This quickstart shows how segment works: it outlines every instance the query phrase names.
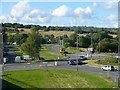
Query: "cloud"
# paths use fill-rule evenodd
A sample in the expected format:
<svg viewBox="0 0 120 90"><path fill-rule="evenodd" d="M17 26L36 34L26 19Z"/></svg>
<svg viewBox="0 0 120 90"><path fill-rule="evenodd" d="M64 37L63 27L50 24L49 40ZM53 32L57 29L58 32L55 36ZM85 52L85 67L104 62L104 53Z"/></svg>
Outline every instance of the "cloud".
<svg viewBox="0 0 120 90"><path fill-rule="evenodd" d="M33 9L30 13L30 17L34 17L39 16L43 17L45 14L45 12L44 12L39 9Z"/></svg>
<svg viewBox="0 0 120 90"><path fill-rule="evenodd" d="M111 14L102 20L101 21L101 25L104 26L109 27L113 27L117 28L118 26L118 20L117 16L116 16L112 14Z"/></svg>
<svg viewBox="0 0 120 90"><path fill-rule="evenodd" d="M64 16L68 15L69 11L69 8L65 5L61 5L61 6L52 11L52 15L55 16L61 17Z"/></svg>
<svg viewBox="0 0 120 90"><path fill-rule="evenodd" d="M87 16L91 16L92 12L91 8L89 7L87 7L84 9L80 7L78 9L77 7L74 11L74 13L78 16L82 17Z"/></svg>
<svg viewBox="0 0 120 90"><path fill-rule="evenodd" d="M6 16L2 16L1 14L0 18L0 22L5 22L7 18Z"/></svg>
<svg viewBox="0 0 120 90"><path fill-rule="evenodd" d="M92 6L92 7L96 7L97 5L98 4L94 2Z"/></svg>
<svg viewBox="0 0 120 90"><path fill-rule="evenodd" d="M81 21L82 22L86 21L84 20L87 19L91 19L93 17L93 13L91 8L89 7L84 8L84 9L80 7L78 9L77 7L74 11L75 16L79 18Z"/></svg>
<svg viewBox="0 0 120 90"><path fill-rule="evenodd" d="M13 6L11 12L11 16L16 17L21 17L25 15L23 14L26 14L30 8L30 7L27 0L20 0L17 4Z"/></svg>
<svg viewBox="0 0 120 90"><path fill-rule="evenodd" d="M73 13L74 11L73 17L69 20L69 24L73 26L74 25L85 25L90 24L88 23L92 21L90 20L96 19L96 17L93 12L91 7L88 6L84 8L79 7L74 9Z"/></svg>
<svg viewBox="0 0 120 90"><path fill-rule="evenodd" d="M106 17L106 21L113 22L117 22L118 20L117 16L116 16L112 14L110 14L110 15Z"/></svg>
<svg viewBox="0 0 120 90"><path fill-rule="evenodd" d="M118 2L116 2L112 0L111 0L107 2L103 5L104 9L109 9L116 8L118 6Z"/></svg>
<svg viewBox="0 0 120 90"><path fill-rule="evenodd" d="M40 23L46 23L50 22L51 19L51 15L42 11L38 9L34 9L29 13L25 14L21 19L21 21L27 22Z"/></svg>

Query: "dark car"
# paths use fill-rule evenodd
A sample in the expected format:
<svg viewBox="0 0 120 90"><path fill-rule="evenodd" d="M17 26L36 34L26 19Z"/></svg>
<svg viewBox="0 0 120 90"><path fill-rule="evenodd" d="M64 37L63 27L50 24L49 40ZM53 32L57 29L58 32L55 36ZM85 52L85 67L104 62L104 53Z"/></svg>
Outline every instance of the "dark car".
<svg viewBox="0 0 120 90"><path fill-rule="evenodd" d="M80 60L69 60L67 63L70 65L77 65L78 63L78 65L82 64L82 61Z"/></svg>
<svg viewBox="0 0 120 90"><path fill-rule="evenodd" d="M82 60L87 60L87 57L83 55L80 55L79 59Z"/></svg>

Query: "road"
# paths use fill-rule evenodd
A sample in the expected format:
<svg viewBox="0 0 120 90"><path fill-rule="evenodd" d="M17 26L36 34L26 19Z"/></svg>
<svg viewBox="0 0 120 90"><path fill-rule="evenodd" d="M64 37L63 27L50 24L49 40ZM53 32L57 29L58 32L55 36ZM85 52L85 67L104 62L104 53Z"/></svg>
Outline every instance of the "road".
<svg viewBox="0 0 120 90"><path fill-rule="evenodd" d="M77 70L77 65L69 65L67 64L67 60L62 61L58 61L58 66L55 66L55 62L54 61L48 62L41 62L29 64L28 62L28 64L24 63L17 63L5 64L3 68L4 71L18 70L22 70L37 69L56 69L71 70ZM89 66L86 64L82 64L84 65L78 65L78 70L87 72L91 73L98 74L110 77L113 81L117 82L118 72L119 71L104 71L100 68L98 68L93 66ZM55 51L57 53L59 53L59 45L55 45L50 47L49 48L49 49ZM74 59L78 58L78 54L68 54L70 57L68 60L70 59ZM93 55L93 58L100 58L100 57L99 55ZM105 55L104 56L100 56L103 57L107 57ZM82 54L84 53L79 53L79 55ZM11 49L10 51L12 51Z"/></svg>
<svg viewBox="0 0 120 90"><path fill-rule="evenodd" d="M3 69L4 71L19 70L24 70L39 69L55 69L70 70L77 70L77 65L69 65L68 66L67 61L58 61L58 66L55 66L55 62L53 61L51 62L42 62L30 64L28 63L29 64L22 63L14 64L16 63L10 64L5 64ZM113 81L117 82L117 79L118 71L104 71L100 68L95 67L86 65L87 64L82 64L84 65L78 65L78 70L87 72L91 73L98 74L110 77Z"/></svg>
<svg viewBox="0 0 120 90"><path fill-rule="evenodd" d="M70 58L71 59L78 59L79 57L79 55L86 55L86 53L82 52L81 52L77 54L69 52L72 54L67 54ZM92 58L95 59L101 59L102 57L102 59L107 57L107 55L101 54L92 54ZM59 53L59 49L60 45L56 44L57 45L50 46L49 49L57 53ZM89 58L90 60L90 57Z"/></svg>

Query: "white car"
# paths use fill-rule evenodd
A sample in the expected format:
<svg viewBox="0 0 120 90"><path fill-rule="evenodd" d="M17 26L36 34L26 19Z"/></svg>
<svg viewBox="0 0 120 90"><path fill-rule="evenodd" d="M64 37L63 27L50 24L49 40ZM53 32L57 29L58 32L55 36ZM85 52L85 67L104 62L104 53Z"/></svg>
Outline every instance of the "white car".
<svg viewBox="0 0 120 90"><path fill-rule="evenodd" d="M113 68L115 67L111 65L106 65L104 66L100 69L108 71L109 69L109 71L113 71L117 69Z"/></svg>

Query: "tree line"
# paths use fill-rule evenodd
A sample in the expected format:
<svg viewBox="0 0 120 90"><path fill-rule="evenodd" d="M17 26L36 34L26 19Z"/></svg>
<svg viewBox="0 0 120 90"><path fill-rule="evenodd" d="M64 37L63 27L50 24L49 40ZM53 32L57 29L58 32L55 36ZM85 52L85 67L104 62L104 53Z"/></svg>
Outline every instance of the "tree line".
<svg viewBox="0 0 120 90"><path fill-rule="evenodd" d="M64 42L64 47L76 47L76 41L78 37L78 47L88 48L91 47L91 39L92 41L92 45L94 49L95 52L117 52L118 46L118 37L113 38L113 36L110 36L108 31L104 30L98 30L97 32L93 30L91 30L90 33L82 34L85 36L80 36L80 34L78 32L74 31L74 34L72 34L69 36L65 34L66 35L55 37L53 34L49 35L44 35L44 36L40 34L39 35L40 38L39 41L41 44L54 44L59 43L60 40L63 40ZM17 32L16 34L12 35L7 34L3 29L4 33L3 37L4 41L4 42L8 42L12 43L15 42L20 45L21 45L26 42L29 37L31 34L30 32L29 34L21 33ZM34 26L32 26L31 29L34 27L34 28L36 31L37 32L38 32L38 28Z"/></svg>
<svg viewBox="0 0 120 90"><path fill-rule="evenodd" d="M46 26L36 25L30 24L26 25L17 23L0 23L0 27L1 25L4 29L5 27L9 28L8 31L11 32L15 32L15 31L19 32L17 29L17 28L21 28L21 32L23 28L27 29L31 29L32 26L34 26L38 29L36 30L50 31L75 31L82 34L83 33L90 33L91 29L92 30L95 32L99 31L104 30L108 31L110 34L117 34L116 30L117 32L117 28L103 28L90 26L86 27L88 26L68 26L70 27L66 26ZM15 29L13 29L14 27Z"/></svg>

